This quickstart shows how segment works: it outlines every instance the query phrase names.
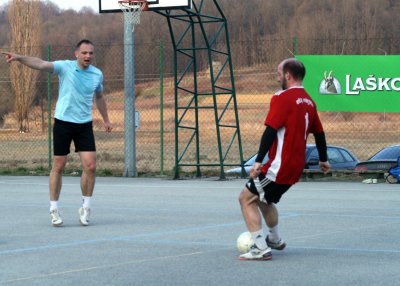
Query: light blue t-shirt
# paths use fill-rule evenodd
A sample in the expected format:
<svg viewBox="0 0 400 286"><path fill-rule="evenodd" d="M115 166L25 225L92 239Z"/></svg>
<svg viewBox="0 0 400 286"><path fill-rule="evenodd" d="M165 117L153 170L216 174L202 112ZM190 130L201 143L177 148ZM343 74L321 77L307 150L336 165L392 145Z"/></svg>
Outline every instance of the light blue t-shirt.
<svg viewBox="0 0 400 286"><path fill-rule="evenodd" d="M77 65L77 61L63 60L61 61L53 61L54 70L53 72L59 76L59 94L55 111L55 118L64 121L76 123L86 123L92 121L92 116L93 98L95 94L103 91L103 74L99 69L91 65L87 69L82 69Z"/></svg>

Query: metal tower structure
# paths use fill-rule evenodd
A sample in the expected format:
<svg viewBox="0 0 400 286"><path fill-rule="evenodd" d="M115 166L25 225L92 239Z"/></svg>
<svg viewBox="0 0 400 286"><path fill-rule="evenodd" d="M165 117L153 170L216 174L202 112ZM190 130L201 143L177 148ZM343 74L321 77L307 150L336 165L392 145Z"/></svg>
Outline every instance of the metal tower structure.
<svg viewBox="0 0 400 286"><path fill-rule="evenodd" d="M180 178L180 168L190 166L195 168L196 176L201 177L201 166L212 166L219 167L220 179L225 179L224 166L242 166L242 177L244 177L243 156L239 124L235 86L228 30L227 20L217 0L194 0L192 9L157 10L155 12L166 17L174 50L174 66L175 126L175 171L174 178ZM201 124L211 120L215 121L215 130L205 130ZM218 154L218 162L214 162L207 156L215 150Z"/></svg>

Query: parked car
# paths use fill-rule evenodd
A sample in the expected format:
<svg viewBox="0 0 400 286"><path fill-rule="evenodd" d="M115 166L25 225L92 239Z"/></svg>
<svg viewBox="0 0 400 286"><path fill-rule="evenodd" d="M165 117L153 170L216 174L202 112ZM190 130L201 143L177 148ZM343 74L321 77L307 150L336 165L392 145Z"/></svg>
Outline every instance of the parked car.
<svg viewBox="0 0 400 286"><path fill-rule="evenodd" d="M359 162L356 166L355 170L360 172L363 171L386 171L393 166L397 165L397 159L400 155L400 145L394 145L385 147L371 157L366 161Z"/></svg>
<svg viewBox="0 0 400 286"><path fill-rule="evenodd" d="M329 161L331 165L331 169L336 170L340 169L343 170L353 170L359 161L355 155L350 151L344 147L328 145L327 150ZM318 151L315 144L306 144L306 150L305 169L319 169L319 160ZM257 156L257 153L245 162L244 167L247 174L249 174L250 170L254 163ZM228 174L241 174L241 166L236 168L231 169L224 171ZM262 163L263 165L268 159L268 153L264 159Z"/></svg>

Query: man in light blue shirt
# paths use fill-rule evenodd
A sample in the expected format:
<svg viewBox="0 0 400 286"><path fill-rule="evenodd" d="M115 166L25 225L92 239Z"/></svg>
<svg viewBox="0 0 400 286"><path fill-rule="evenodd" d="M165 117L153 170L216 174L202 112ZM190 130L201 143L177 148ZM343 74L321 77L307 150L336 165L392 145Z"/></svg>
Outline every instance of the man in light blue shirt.
<svg viewBox="0 0 400 286"><path fill-rule="evenodd" d="M77 61L57 61L53 62L53 73L58 74L60 80L59 93L55 113L55 118L68 122L81 123L92 121L93 90L96 93L103 93L103 76L101 71L90 64L87 68L82 69L79 65Z"/></svg>
<svg viewBox="0 0 400 286"><path fill-rule="evenodd" d="M50 203L50 213L53 226L61 226L63 222L58 209L58 204L62 183L62 174L67 162L67 156L70 152L70 144L74 140L75 151L79 153L82 165L81 187L83 200L82 206L79 210L79 220L82 225L87 226L90 214L90 201L94 191L96 166L96 150L92 124L92 105L94 100L103 119L106 132L111 132L112 126L109 120L106 103L103 93L103 73L91 64L94 54L94 45L87 39L80 41L76 46L75 55L77 59L73 61L67 60L50 62L34 57L20 55L8 52L3 53L6 57L8 63L15 61L19 62L33 69L55 73L59 78L59 93L56 106L53 133L53 146L54 154L53 165L49 179Z"/></svg>

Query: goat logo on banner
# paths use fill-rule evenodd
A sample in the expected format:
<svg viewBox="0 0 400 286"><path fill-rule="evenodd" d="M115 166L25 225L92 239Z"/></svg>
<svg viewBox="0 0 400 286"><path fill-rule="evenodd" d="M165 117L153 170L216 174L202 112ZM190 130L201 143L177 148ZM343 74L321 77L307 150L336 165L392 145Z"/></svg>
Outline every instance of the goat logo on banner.
<svg viewBox="0 0 400 286"><path fill-rule="evenodd" d="M330 71L328 75L326 71L325 70L323 80L321 81L320 88L320 94L341 94L341 85L339 81L334 77L333 72L334 71Z"/></svg>

